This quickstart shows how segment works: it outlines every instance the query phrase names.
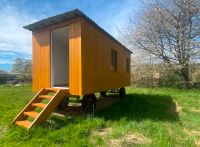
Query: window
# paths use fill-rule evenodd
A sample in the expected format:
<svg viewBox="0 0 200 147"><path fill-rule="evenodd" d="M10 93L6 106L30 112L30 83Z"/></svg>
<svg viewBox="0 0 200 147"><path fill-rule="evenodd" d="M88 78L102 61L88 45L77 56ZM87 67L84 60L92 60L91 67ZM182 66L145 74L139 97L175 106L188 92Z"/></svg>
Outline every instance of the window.
<svg viewBox="0 0 200 147"><path fill-rule="evenodd" d="M128 75L130 72L130 59L128 57L126 60L126 68Z"/></svg>
<svg viewBox="0 0 200 147"><path fill-rule="evenodd" d="M113 71L117 71L117 52L116 51L112 49L111 52L111 70Z"/></svg>

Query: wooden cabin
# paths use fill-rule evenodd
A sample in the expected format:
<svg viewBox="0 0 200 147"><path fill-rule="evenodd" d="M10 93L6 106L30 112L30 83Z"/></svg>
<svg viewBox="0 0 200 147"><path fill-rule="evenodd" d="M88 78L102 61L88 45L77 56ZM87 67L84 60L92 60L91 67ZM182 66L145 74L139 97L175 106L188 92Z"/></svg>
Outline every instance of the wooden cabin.
<svg viewBox="0 0 200 147"><path fill-rule="evenodd" d="M78 96L90 95L97 92L104 92L113 89L119 89L130 85L130 69L131 51L124 46L78 9L48 18L23 27L31 31L32 31L32 63L33 73L32 88L33 92L41 92L41 89L51 90L48 88L52 88L61 90L66 89L69 95Z"/></svg>

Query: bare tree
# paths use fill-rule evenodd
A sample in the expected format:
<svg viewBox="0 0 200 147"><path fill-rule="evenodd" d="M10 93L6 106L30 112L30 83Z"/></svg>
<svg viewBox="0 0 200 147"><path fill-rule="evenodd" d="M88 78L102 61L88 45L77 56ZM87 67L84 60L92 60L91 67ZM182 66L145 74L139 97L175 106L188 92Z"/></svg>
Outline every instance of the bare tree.
<svg viewBox="0 0 200 147"><path fill-rule="evenodd" d="M31 60L27 59L25 59L17 58L15 61L15 62L12 67L11 71L11 73L16 74L17 74L17 78L23 81L30 81L32 77L32 64Z"/></svg>
<svg viewBox="0 0 200 147"><path fill-rule="evenodd" d="M130 45L134 46L134 48L145 50L164 61L169 67L174 69L174 71L182 77L186 84L186 86L189 81L189 64L191 60L199 60L200 46L200 0L151 0L147 1L143 1L145 8L136 20L130 16L130 20L123 31L123 35Z"/></svg>

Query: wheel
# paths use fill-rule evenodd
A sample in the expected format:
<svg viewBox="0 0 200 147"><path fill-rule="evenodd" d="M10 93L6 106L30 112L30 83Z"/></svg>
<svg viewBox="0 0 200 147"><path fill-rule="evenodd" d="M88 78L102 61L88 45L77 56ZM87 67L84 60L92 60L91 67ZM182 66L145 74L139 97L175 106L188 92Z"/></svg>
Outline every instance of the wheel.
<svg viewBox="0 0 200 147"><path fill-rule="evenodd" d="M120 97L124 97L126 95L126 91L124 87L123 87L119 89L119 95Z"/></svg>
<svg viewBox="0 0 200 147"><path fill-rule="evenodd" d="M107 91L104 91L100 92L100 94L101 97L106 97L107 95L106 96Z"/></svg>
<svg viewBox="0 0 200 147"><path fill-rule="evenodd" d="M65 110L67 108L69 101L69 97L67 96L65 96L59 104L57 108L59 109L57 110Z"/></svg>
<svg viewBox="0 0 200 147"><path fill-rule="evenodd" d="M118 93L119 91L119 89L117 88L113 89L112 88L110 92L113 93Z"/></svg>
<svg viewBox="0 0 200 147"><path fill-rule="evenodd" d="M96 107L96 98L94 94L86 94L88 95L84 95L81 101L82 105L82 111L85 113L93 113Z"/></svg>

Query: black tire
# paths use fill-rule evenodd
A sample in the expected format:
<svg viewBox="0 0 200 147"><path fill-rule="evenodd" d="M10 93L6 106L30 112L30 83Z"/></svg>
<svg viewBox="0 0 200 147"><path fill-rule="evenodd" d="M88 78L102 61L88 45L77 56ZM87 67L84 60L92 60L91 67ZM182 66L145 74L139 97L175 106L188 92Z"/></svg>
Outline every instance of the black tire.
<svg viewBox="0 0 200 147"><path fill-rule="evenodd" d="M59 104L57 108L59 109L57 110L61 110L61 111L66 109L68 105L69 101L69 97L67 96L65 96Z"/></svg>
<svg viewBox="0 0 200 147"><path fill-rule="evenodd" d="M93 113L96 107L96 98L94 94L86 94L88 95L84 95L81 101L82 105L82 112L87 113Z"/></svg>
<svg viewBox="0 0 200 147"><path fill-rule="evenodd" d="M124 87L123 87L119 89L119 96L121 97L125 97L126 93L126 91Z"/></svg>
<svg viewBox="0 0 200 147"><path fill-rule="evenodd" d="M106 96L107 91L104 91L100 92L100 94L101 97L106 97L107 95Z"/></svg>

